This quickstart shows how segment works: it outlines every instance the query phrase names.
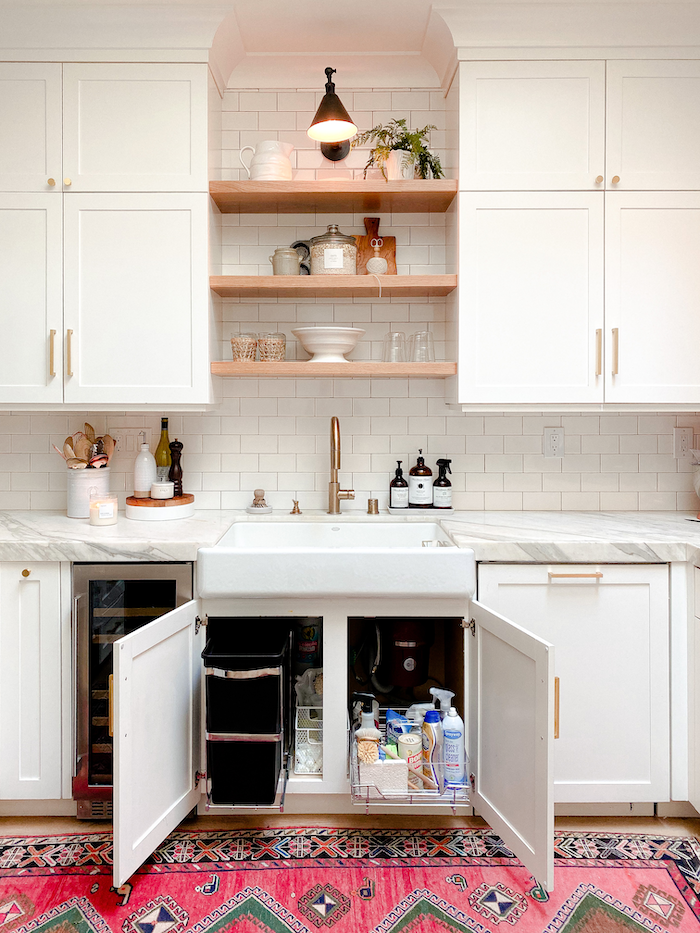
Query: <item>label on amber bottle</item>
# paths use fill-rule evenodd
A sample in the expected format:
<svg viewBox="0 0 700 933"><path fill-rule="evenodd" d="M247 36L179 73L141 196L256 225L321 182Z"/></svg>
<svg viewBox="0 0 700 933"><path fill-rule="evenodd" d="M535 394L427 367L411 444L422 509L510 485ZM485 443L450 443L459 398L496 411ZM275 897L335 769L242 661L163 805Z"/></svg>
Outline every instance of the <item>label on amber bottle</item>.
<svg viewBox="0 0 700 933"><path fill-rule="evenodd" d="M414 505L431 505L433 500L432 476L409 476L409 504Z"/></svg>

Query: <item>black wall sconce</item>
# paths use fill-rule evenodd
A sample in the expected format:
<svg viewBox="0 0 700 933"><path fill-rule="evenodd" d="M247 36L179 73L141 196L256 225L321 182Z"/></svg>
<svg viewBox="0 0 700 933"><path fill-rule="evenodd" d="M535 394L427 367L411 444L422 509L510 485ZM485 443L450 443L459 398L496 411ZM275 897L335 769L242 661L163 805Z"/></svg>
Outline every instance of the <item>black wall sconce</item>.
<svg viewBox="0 0 700 933"><path fill-rule="evenodd" d="M340 161L348 155L350 148L349 140L358 132L357 126L353 123L347 111L335 92L335 86L330 77L337 70L327 67L325 71L326 77L325 93L307 133L310 138L321 142L321 151L326 158L332 161Z"/></svg>

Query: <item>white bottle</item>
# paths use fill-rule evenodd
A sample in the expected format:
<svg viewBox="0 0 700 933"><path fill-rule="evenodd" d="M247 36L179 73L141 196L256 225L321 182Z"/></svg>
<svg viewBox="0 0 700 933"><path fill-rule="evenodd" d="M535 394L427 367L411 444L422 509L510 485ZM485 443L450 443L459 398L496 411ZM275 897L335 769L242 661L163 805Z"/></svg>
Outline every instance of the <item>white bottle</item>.
<svg viewBox="0 0 700 933"><path fill-rule="evenodd" d="M146 498L150 497L150 493L151 485L156 482L157 474L156 461L147 444L143 442L140 452L136 458L134 468L134 498Z"/></svg>
<svg viewBox="0 0 700 933"><path fill-rule="evenodd" d="M452 707L442 721L443 739L444 773L446 786L452 787L464 785L466 779L466 759L464 722L457 712L456 708Z"/></svg>

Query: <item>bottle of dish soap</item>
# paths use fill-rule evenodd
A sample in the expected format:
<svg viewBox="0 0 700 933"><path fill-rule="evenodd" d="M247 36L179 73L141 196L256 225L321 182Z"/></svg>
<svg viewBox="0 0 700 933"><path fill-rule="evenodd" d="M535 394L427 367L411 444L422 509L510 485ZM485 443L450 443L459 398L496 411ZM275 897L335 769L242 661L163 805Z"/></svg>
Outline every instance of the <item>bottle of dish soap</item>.
<svg viewBox="0 0 700 933"><path fill-rule="evenodd" d="M429 477L432 477L432 471L425 464L421 449L418 456L416 465L409 470L409 508L431 508L433 501L433 492Z"/></svg>
<svg viewBox="0 0 700 933"><path fill-rule="evenodd" d="M390 502L389 504L391 508L409 508L409 484L403 476L403 472L401 466L402 461L398 460L394 478L390 483Z"/></svg>
<svg viewBox="0 0 700 933"><path fill-rule="evenodd" d="M156 482L157 476L156 462L154 457L149 448L148 443L141 443L141 449L135 460L134 469L134 492L133 494L135 498L146 498L150 497L151 485ZM145 442L145 433L143 436Z"/></svg>
<svg viewBox="0 0 700 933"><path fill-rule="evenodd" d="M446 473L451 473L450 464L452 460L441 458L436 461L439 471L438 477L433 484L433 505L435 508L446 509L452 508L452 483L446 478Z"/></svg>

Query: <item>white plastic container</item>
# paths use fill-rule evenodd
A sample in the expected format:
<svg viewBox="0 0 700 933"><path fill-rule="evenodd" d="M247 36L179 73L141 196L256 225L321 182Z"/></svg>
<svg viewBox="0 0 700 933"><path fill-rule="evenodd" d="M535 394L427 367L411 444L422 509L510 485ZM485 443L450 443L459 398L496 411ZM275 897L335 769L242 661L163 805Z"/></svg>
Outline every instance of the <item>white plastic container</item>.
<svg viewBox="0 0 700 933"><path fill-rule="evenodd" d="M458 714L455 707L451 707L442 721L443 741L444 775L447 787L461 786L465 783L466 775L465 729L463 720Z"/></svg>
<svg viewBox="0 0 700 933"><path fill-rule="evenodd" d="M98 469L91 468L67 470L67 517L76 518L90 518L90 492L93 487L98 495L109 495L110 467L103 467Z"/></svg>
<svg viewBox="0 0 700 933"><path fill-rule="evenodd" d="M442 757L443 731L438 710L430 709L426 711L422 729L423 767L423 774L428 777L441 788L442 773L441 762Z"/></svg>
<svg viewBox="0 0 700 933"><path fill-rule="evenodd" d="M151 487L157 480L157 468L154 455L150 452L149 445L143 442L140 451L135 460L134 469L134 492L133 494L135 498L149 498Z"/></svg>

